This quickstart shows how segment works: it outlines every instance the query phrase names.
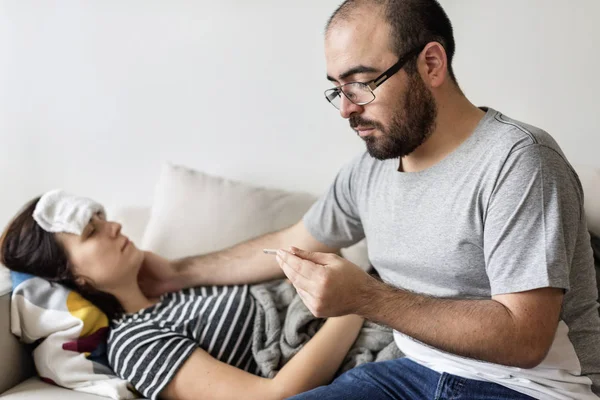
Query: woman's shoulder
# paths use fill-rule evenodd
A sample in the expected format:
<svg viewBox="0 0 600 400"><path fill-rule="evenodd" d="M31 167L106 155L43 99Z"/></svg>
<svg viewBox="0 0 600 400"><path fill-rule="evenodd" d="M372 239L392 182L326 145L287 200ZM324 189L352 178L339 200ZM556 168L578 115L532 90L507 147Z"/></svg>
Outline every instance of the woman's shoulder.
<svg viewBox="0 0 600 400"><path fill-rule="evenodd" d="M161 295L157 302L150 306L132 313L122 313L114 317L110 322L110 332L112 336L135 328L139 325L150 328L155 324L156 320L157 311L161 310L165 305L172 302L172 293Z"/></svg>

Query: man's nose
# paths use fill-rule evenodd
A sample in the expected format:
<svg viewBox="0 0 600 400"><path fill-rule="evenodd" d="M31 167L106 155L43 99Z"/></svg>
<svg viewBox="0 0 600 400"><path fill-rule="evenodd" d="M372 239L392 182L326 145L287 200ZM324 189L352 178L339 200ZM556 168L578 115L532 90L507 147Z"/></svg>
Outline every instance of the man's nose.
<svg viewBox="0 0 600 400"><path fill-rule="evenodd" d="M351 115L355 113L359 113L359 114L363 112L364 106L357 105L352 102L344 95L340 93L341 98L340 107L340 114L344 119L348 119Z"/></svg>

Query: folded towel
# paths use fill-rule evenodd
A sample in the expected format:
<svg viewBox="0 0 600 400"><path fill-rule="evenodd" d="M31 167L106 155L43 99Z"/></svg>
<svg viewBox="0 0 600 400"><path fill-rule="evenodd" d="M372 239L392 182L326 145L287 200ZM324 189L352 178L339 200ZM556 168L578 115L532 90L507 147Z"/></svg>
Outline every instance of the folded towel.
<svg viewBox="0 0 600 400"><path fill-rule="evenodd" d="M48 232L63 232L81 235L84 229L91 219L94 214L99 213L105 216L105 211L102 205L90 199L83 197L71 195L59 189L44 194L40 199L33 213L33 217L42 229Z"/></svg>

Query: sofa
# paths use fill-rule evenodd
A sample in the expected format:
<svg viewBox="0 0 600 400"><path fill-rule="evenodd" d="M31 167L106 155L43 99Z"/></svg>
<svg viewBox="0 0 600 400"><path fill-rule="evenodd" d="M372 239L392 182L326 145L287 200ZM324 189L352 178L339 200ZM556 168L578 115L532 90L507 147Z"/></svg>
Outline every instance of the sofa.
<svg viewBox="0 0 600 400"><path fill-rule="evenodd" d="M122 223L124 233L137 245L169 257L174 257L217 250L254 236L288 226L299 219L315 200L314 196L304 193L292 193L271 189L253 187L246 184L208 175L169 164L164 167L156 187L152 207L125 206L114 210L108 210L109 217ZM88 400L107 398L66 389L42 382L36 375L29 347L20 343L10 330L10 275L4 267L0 266L0 351L2 355L0 366L0 397L4 400L67 400L71 399ZM575 166L584 188L586 213L588 220L588 229L600 236L600 169L582 166ZM365 269L369 266L365 241L343 251L342 255ZM177 239L173 232L188 231L187 239Z"/></svg>

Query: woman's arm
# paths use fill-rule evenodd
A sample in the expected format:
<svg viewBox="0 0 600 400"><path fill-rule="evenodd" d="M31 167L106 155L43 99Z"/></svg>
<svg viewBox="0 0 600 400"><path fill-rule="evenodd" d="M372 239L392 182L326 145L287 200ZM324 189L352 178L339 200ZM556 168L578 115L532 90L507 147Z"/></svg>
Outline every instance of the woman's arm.
<svg viewBox="0 0 600 400"><path fill-rule="evenodd" d="M355 314L341 317L329 318L315 335L279 372L275 378L271 379L262 378L217 360L201 349L196 350L184 364L172 380L161 393L161 397L169 400L222 399L257 398L264 400L277 400L286 398L330 382L357 336L364 320Z"/></svg>
<svg viewBox="0 0 600 400"><path fill-rule="evenodd" d="M283 399L328 383L332 380L349 350L359 333L364 321L362 317L353 314L345 316L329 318L318 332L304 346L279 372L273 381Z"/></svg>

